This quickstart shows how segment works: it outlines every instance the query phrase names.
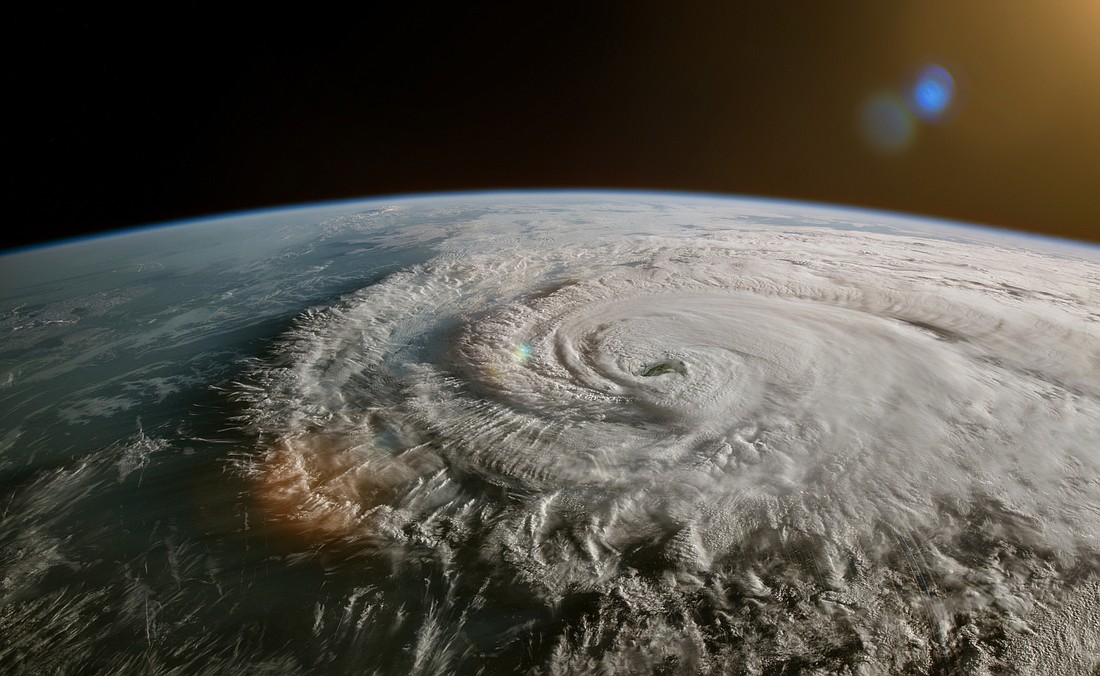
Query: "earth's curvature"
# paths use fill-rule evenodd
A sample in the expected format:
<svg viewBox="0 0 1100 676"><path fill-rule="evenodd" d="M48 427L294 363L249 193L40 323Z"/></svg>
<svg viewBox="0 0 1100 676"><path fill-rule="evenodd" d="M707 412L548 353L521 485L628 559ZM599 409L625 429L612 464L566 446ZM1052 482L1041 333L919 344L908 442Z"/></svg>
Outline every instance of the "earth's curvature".
<svg viewBox="0 0 1100 676"><path fill-rule="evenodd" d="M408 198L260 212L0 256L0 666L24 672L259 673L1089 673L1100 666L1100 255L1095 247L894 215L785 202L646 193L491 193Z"/></svg>

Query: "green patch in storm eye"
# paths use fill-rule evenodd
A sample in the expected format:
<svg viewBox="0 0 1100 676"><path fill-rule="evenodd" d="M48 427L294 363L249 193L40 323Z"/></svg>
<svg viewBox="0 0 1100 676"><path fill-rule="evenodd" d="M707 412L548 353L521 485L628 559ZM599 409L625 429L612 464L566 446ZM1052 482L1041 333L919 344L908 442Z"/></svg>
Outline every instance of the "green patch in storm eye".
<svg viewBox="0 0 1100 676"><path fill-rule="evenodd" d="M667 373L674 372L686 377L687 373L686 364L680 360L672 359L664 359L645 364L633 373L642 377L651 377L663 375Z"/></svg>

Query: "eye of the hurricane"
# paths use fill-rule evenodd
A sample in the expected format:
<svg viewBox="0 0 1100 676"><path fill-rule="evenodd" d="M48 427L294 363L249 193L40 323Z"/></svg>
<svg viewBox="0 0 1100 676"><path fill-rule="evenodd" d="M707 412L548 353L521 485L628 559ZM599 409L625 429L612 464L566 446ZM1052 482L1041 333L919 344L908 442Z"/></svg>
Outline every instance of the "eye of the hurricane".
<svg viewBox="0 0 1100 676"><path fill-rule="evenodd" d="M683 361L675 359L662 359L644 364L634 372L635 374L642 377L652 377L659 376L671 373L676 373L682 376L687 376L687 366Z"/></svg>

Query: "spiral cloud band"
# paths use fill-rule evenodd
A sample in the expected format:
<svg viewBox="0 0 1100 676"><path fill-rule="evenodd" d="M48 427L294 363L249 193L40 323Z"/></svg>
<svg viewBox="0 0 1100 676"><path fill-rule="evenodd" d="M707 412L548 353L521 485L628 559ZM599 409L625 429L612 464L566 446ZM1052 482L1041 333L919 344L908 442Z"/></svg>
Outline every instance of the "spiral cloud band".
<svg viewBox="0 0 1100 676"><path fill-rule="evenodd" d="M411 646L410 669L520 666L542 672L766 671L775 668L861 673L965 669L980 673L1010 665L1070 670L1100 644L1100 267L1084 260L962 240L825 228L787 229L749 223L723 228L587 236L543 222L519 237L485 227L449 235L435 257L301 316L239 388L259 449L243 464L258 503L297 547L338 545L392 583L364 584L362 596L378 641L399 636ZM429 580L414 591L393 580ZM1052 633L1063 632L1056 654L1050 652Z"/></svg>

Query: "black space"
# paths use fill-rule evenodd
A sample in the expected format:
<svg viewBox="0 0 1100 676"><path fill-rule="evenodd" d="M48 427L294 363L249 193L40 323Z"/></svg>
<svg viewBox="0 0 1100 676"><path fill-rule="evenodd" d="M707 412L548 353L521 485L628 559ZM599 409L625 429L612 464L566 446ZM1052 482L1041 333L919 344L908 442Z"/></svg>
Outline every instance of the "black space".
<svg viewBox="0 0 1100 676"><path fill-rule="evenodd" d="M1100 77L1059 66L1081 55L1058 52L1062 15L1047 22L982 1L958 10L949 4L805 3L781 8L770 3L590 3L451 4L420 2L365 5L352 13L319 6L287 13L263 7L248 15L201 3L149 7L137 12L57 4L9 17L4 48L8 119L2 133L6 184L14 212L1 244L10 246L226 211L320 200L443 190L558 187L658 188L788 197L886 208L1090 239L1100 238L1100 155L1095 120L1100 119ZM881 157L865 147L856 122L860 102L877 90L894 87L928 58L956 66L960 90L957 118L923 130L903 156ZM1019 106L1034 90L1051 104Z"/></svg>

